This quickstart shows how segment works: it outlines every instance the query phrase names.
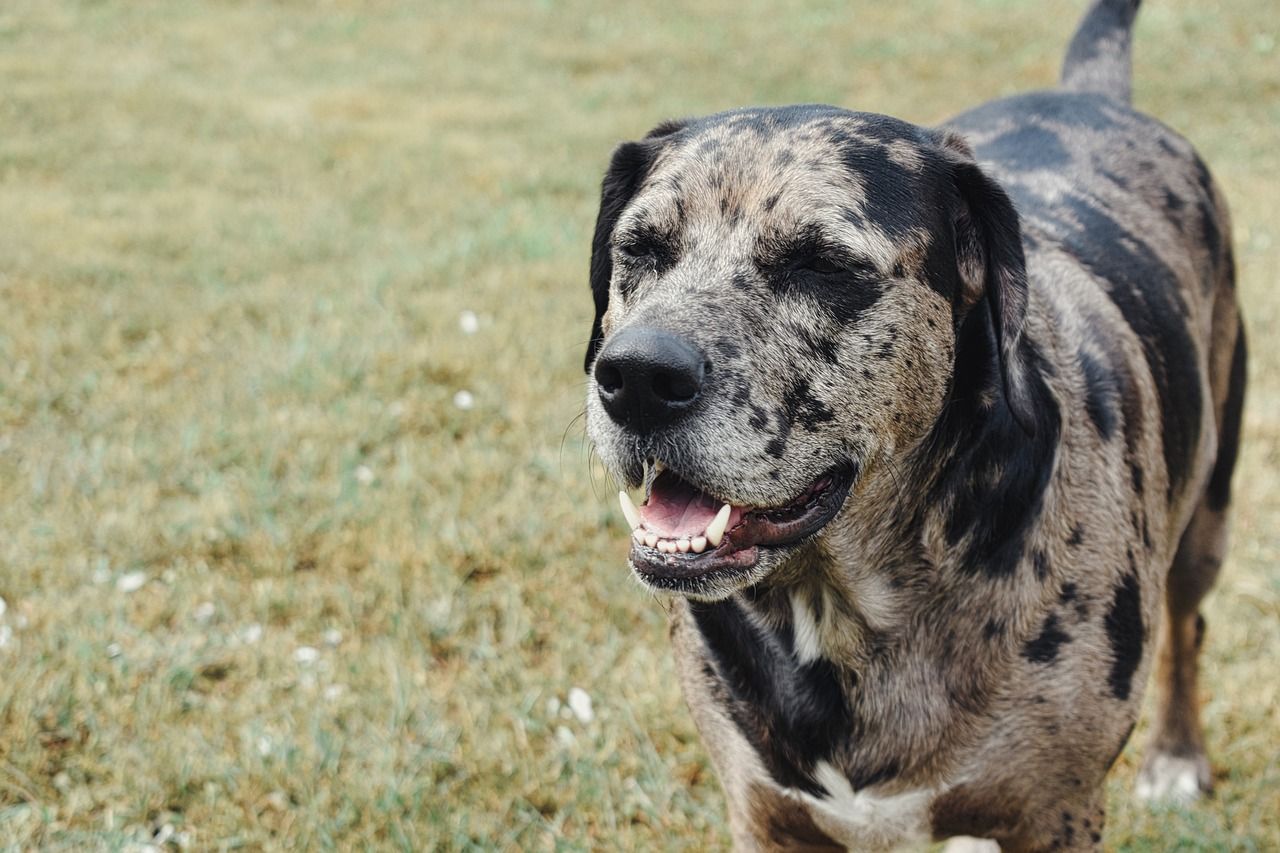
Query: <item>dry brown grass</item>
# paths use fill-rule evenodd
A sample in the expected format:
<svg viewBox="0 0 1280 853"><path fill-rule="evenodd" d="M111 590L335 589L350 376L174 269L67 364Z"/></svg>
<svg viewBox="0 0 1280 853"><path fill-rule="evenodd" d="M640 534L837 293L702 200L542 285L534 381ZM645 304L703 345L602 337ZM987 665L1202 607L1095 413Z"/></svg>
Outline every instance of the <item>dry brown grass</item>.
<svg viewBox="0 0 1280 853"><path fill-rule="evenodd" d="M621 7L586 2L470 3L76 3L15 0L0 6L0 589L0 846L125 849L163 836L198 847L701 848L725 843L722 801L672 679L661 611L627 579L608 487L590 477L579 428L581 349L590 319L584 272L597 183L610 146L665 118L756 102L826 101L930 122L986 97L1051 82L1075 13L1011 0L779 4L722 0ZM1275 849L1280 843L1278 739L1280 363L1269 335L1280 316L1280 57L1274 1L1151 0L1138 32L1137 101L1198 142L1233 202L1239 264L1254 353L1234 555L1209 609L1206 722L1219 776L1219 796L1193 808L1150 814L1128 798L1138 751L1127 750L1112 783L1109 848ZM591 692L598 713L585 725L550 708L575 684ZM480 317L475 335L459 330L464 310ZM474 409L454 406L458 390L472 392Z"/></svg>

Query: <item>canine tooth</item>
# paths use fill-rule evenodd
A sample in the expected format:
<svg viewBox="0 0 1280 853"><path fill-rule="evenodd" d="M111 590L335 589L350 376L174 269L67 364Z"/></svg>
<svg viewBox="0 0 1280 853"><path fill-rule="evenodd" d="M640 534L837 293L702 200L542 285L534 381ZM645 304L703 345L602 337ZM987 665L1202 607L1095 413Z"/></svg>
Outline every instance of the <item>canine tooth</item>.
<svg viewBox="0 0 1280 853"><path fill-rule="evenodd" d="M651 533L647 533L644 539L645 545L650 548L655 548L658 542L658 538L656 534Z"/></svg>
<svg viewBox="0 0 1280 853"><path fill-rule="evenodd" d="M708 544L708 539L704 536L700 536L692 539L690 544L691 548L694 553L702 553L706 548Z"/></svg>
<svg viewBox="0 0 1280 853"><path fill-rule="evenodd" d="M690 550L691 544L689 539L681 539L676 541L676 549L681 553L686 553Z"/></svg>
<svg viewBox="0 0 1280 853"><path fill-rule="evenodd" d="M634 530L642 526L642 522L641 515L629 496L623 491L619 491L619 499L622 511L631 529Z"/></svg>
<svg viewBox="0 0 1280 853"><path fill-rule="evenodd" d="M706 539L712 547L718 547L722 540L726 529L731 512L731 506L726 503L721 508L713 520L708 526L705 532Z"/></svg>
<svg viewBox="0 0 1280 853"><path fill-rule="evenodd" d="M645 533L642 528L637 528L632 531L632 538L639 544L644 544L645 540Z"/></svg>

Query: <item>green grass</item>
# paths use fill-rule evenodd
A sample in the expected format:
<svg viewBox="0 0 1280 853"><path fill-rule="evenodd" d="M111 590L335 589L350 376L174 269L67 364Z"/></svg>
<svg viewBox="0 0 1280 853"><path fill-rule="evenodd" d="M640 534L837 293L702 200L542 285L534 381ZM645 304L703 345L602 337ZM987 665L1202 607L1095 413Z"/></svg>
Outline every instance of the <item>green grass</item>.
<svg viewBox="0 0 1280 853"><path fill-rule="evenodd" d="M674 682L661 608L628 579L610 488L588 465L579 423L582 348L590 323L585 266L599 178L612 145L664 119L751 103L826 101L931 122L988 97L1051 82L1076 12L1009 0L777 4L758 1L609 5L581 0L514 3L73 3L12 0L0 7L0 589L0 846L126 849L160 832L197 848L705 848L726 844L723 801ZM1275 849L1280 843L1280 696L1274 662L1280 647L1280 360L1269 336L1280 320L1280 34L1272 1L1152 0L1139 23L1136 100L1198 143L1230 198L1253 360L1232 559L1207 608L1206 717L1219 794L1197 807L1150 813L1129 799L1140 750L1129 747L1111 781L1108 848ZM577 684L594 696L596 720L585 725L553 708ZM480 317L474 336L458 327L464 310ZM475 396L470 411L452 403L462 389Z"/></svg>

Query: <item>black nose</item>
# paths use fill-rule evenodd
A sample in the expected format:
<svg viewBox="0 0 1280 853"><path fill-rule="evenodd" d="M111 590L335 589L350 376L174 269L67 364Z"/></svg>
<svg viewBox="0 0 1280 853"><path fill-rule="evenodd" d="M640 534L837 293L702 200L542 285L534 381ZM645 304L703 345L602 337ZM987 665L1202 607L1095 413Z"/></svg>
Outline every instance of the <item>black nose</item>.
<svg viewBox="0 0 1280 853"><path fill-rule="evenodd" d="M702 389L707 363L701 351L689 342L671 333L648 327L630 327L616 334L603 348L595 364L594 372L601 401L613 420L633 430L648 431L668 425L680 417L697 401Z"/></svg>

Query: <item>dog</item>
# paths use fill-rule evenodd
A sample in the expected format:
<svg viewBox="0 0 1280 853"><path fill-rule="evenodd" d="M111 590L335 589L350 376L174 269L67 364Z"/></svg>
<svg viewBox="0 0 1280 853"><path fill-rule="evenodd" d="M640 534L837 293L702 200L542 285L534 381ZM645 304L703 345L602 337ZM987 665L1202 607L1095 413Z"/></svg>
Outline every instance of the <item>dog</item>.
<svg viewBox="0 0 1280 853"><path fill-rule="evenodd" d="M643 507L620 495L632 535L628 566L666 605L680 686L725 792L733 841L739 849L884 849L929 838L975 837L1011 850L1098 849L1104 822L1104 779L1132 733L1160 635L1159 710L1137 788L1146 798L1193 798L1212 787L1197 705L1197 654L1206 628L1198 607L1222 565L1245 385L1246 344L1236 297L1228 209L1205 164L1182 136L1130 107L1130 41L1137 0L1097 0L1071 40L1058 87L986 103L936 128L822 105L743 109L664 124L615 150L604 179L589 263L595 314L587 356L587 435L603 465L626 487L646 490Z"/></svg>

